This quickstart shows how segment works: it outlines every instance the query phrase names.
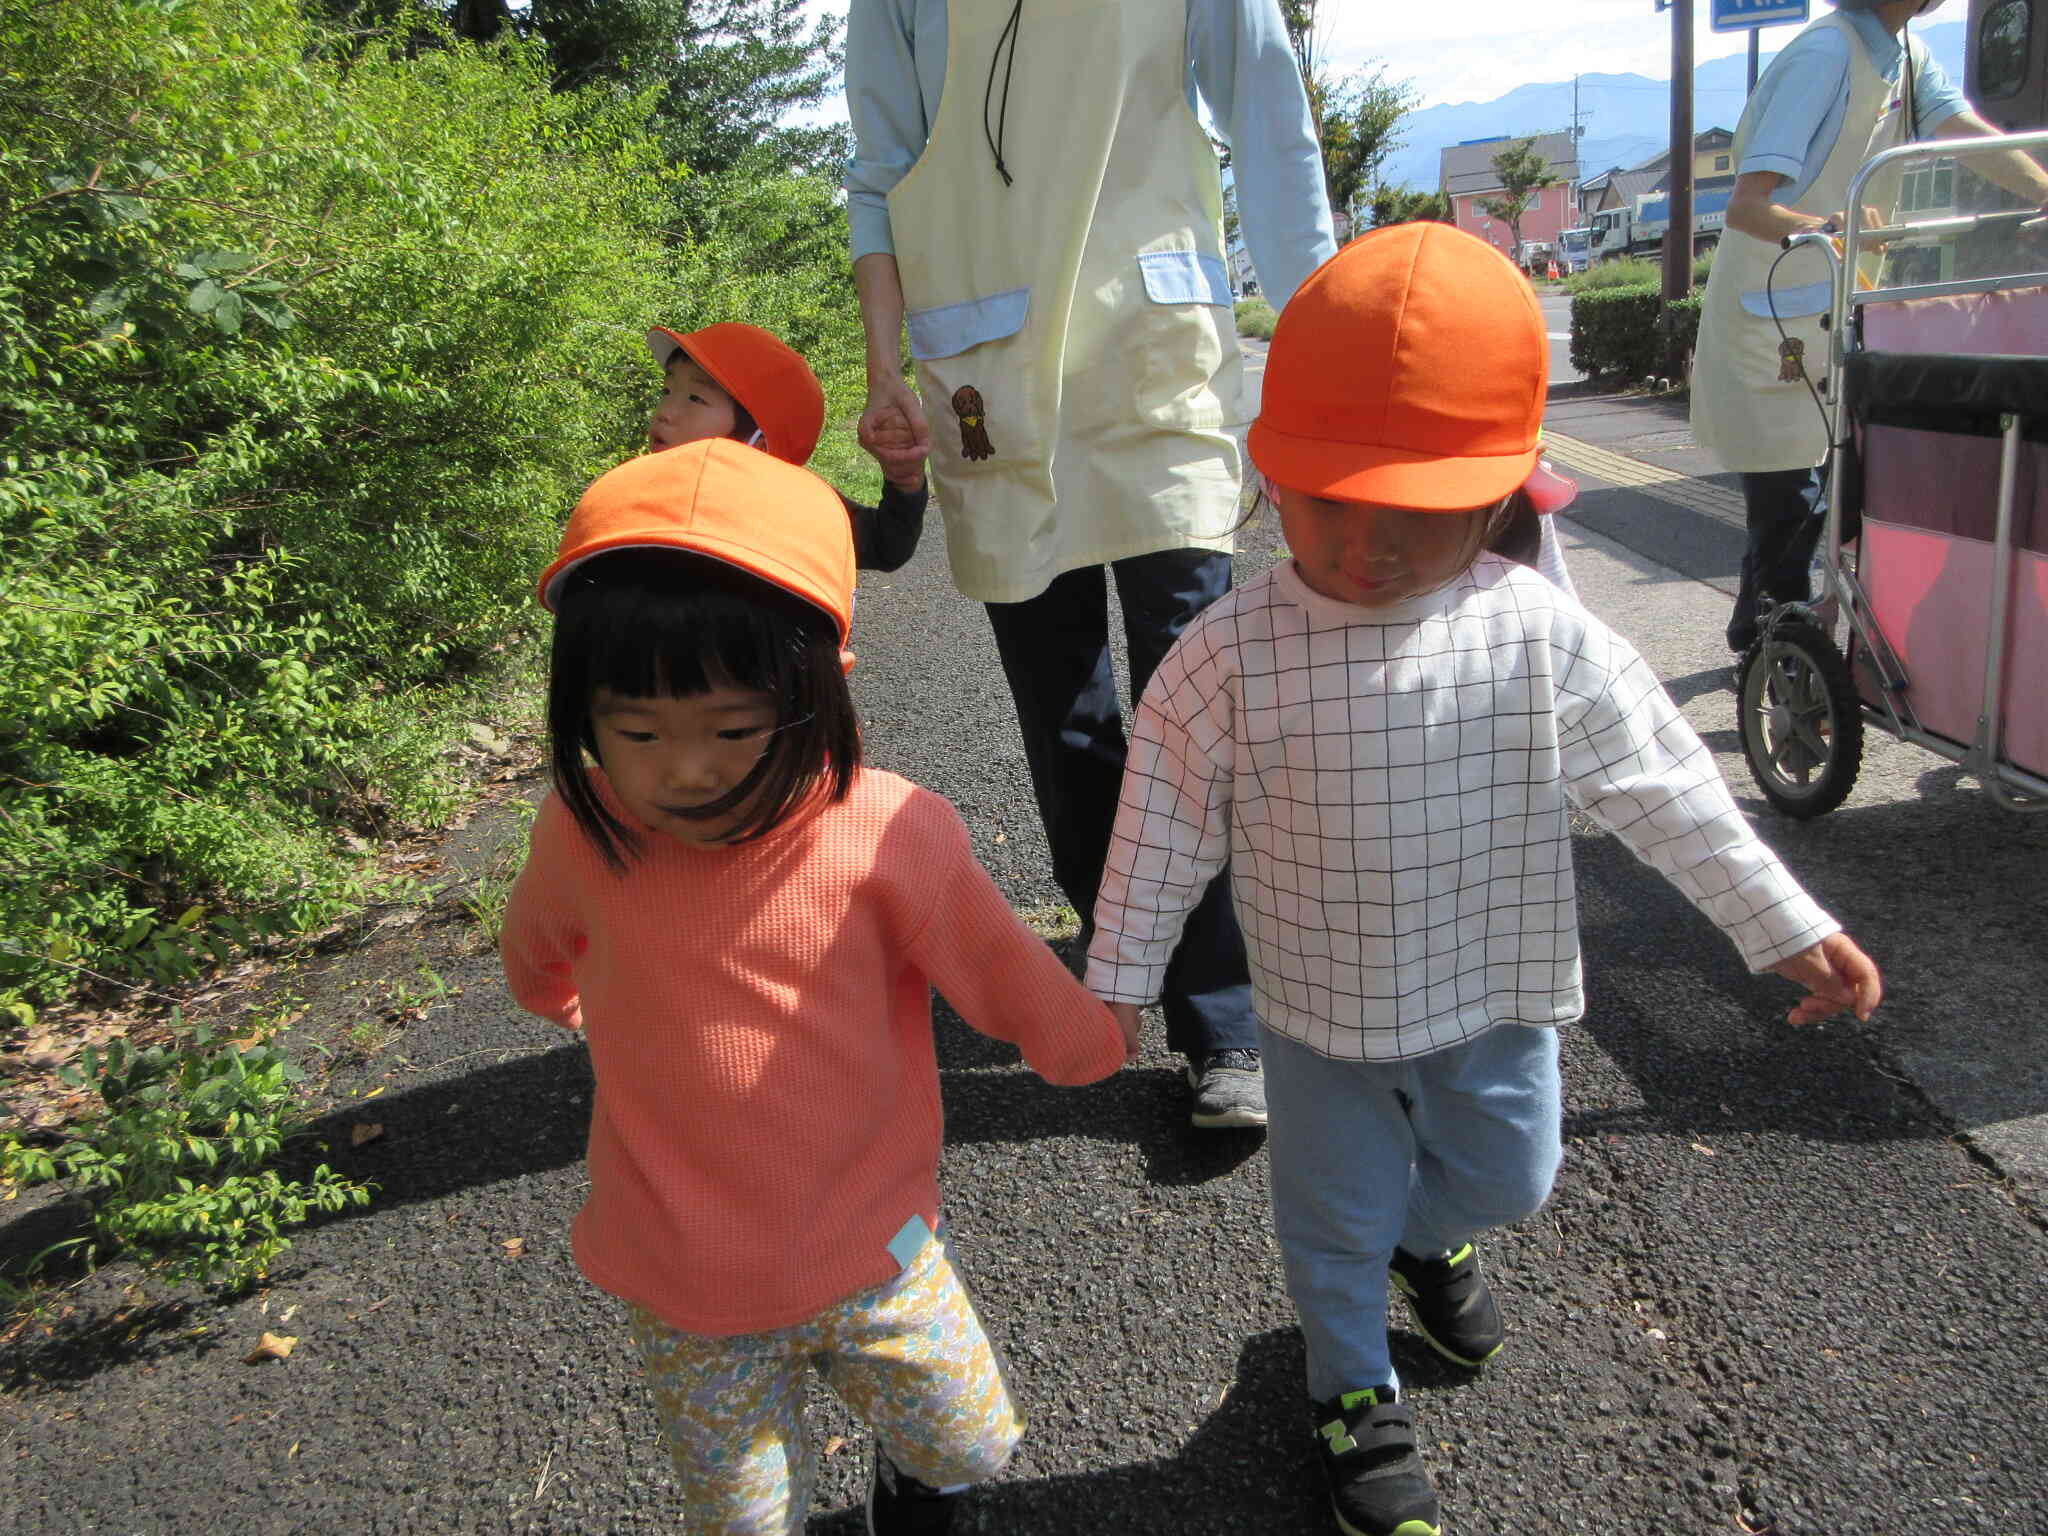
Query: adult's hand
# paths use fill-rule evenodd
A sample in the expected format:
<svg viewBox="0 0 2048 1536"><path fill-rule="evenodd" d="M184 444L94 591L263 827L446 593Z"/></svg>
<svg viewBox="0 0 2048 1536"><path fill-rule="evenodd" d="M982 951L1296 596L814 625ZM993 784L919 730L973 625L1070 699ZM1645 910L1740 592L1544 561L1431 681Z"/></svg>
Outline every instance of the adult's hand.
<svg viewBox="0 0 2048 1536"><path fill-rule="evenodd" d="M897 476L921 463L930 453L930 433L927 418L917 394L899 374L877 371L870 374L866 406L857 424L857 438L863 448L882 462L886 472L898 465Z"/></svg>

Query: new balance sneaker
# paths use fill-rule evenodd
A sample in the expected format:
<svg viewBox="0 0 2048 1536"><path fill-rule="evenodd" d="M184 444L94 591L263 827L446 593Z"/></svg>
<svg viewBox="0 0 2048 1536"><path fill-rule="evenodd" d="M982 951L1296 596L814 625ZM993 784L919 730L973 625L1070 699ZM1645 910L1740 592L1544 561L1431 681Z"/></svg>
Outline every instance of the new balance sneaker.
<svg viewBox="0 0 2048 1536"><path fill-rule="evenodd" d="M1499 1309L1481 1272L1475 1249L1469 1241L1449 1256L1423 1259L1397 1248L1390 1265L1390 1280L1407 1302L1420 1333L1437 1352L1455 1363L1475 1370L1499 1350L1505 1338Z"/></svg>
<svg viewBox="0 0 2048 1536"><path fill-rule="evenodd" d="M1249 1049L1228 1049L1190 1058L1186 1073L1192 1090L1191 1123L1198 1128L1250 1128L1266 1126L1269 1121L1259 1051Z"/></svg>
<svg viewBox="0 0 2048 1536"><path fill-rule="evenodd" d="M1348 1536L1441 1536L1440 1502L1416 1450L1412 1413L1392 1386L1356 1390L1314 1407L1319 1450L1336 1524Z"/></svg>
<svg viewBox="0 0 2048 1536"><path fill-rule="evenodd" d="M945 1491L923 1483L902 1472L876 1443L866 1507L868 1536L944 1536L952 1531L960 1490Z"/></svg>

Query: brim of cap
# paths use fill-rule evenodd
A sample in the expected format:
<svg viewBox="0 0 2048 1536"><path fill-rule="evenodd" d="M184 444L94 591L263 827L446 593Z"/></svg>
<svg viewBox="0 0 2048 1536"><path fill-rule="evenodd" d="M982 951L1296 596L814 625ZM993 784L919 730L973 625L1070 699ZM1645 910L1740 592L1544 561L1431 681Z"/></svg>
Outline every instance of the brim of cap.
<svg viewBox="0 0 2048 1536"><path fill-rule="evenodd" d="M645 338L646 344L656 363L665 369L675 353L679 351L687 352L680 335L664 328L656 327L648 331Z"/></svg>
<svg viewBox="0 0 2048 1536"><path fill-rule="evenodd" d="M1538 461L1539 447L1498 456L1448 457L1366 444L1296 436L1258 420L1251 426L1247 447L1256 466L1272 483L1319 497L1430 511L1457 512L1496 502L1524 484Z"/></svg>
<svg viewBox="0 0 2048 1536"><path fill-rule="evenodd" d="M1575 501L1578 483L1558 473L1548 462L1540 459L1522 487L1539 515L1553 514Z"/></svg>
<svg viewBox="0 0 2048 1536"><path fill-rule="evenodd" d="M803 588L808 585L801 576L762 560L756 551L730 548L719 540L703 537L687 539L650 537L636 533L628 533L578 549L572 557L558 560L544 571L537 585L537 600L551 613L557 612L563 585L578 567L602 555L633 549L660 549L680 551L713 559L765 582L817 609L830 621L841 648L850 640L850 616L841 617Z"/></svg>

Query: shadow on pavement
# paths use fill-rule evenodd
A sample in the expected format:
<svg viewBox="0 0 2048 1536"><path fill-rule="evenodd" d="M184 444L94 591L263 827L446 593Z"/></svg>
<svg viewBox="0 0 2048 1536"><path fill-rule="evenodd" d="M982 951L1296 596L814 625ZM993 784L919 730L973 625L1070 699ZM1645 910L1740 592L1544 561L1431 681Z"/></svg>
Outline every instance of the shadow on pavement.
<svg viewBox="0 0 2048 1536"><path fill-rule="evenodd" d="M1080 1474L1021 1477L986 1486L969 1497L955 1528L963 1536L969 1533L1156 1531L1214 1532L1319 1531L1331 1528L1305 1395L1303 1341L1296 1327L1260 1332L1243 1342L1231 1384L1173 1457ZM1412 1334L1397 1330L1391 1335L1395 1365L1407 1389L1427 1392L1473 1379L1445 1364ZM807 1528L815 1536L852 1536L867 1529L858 1509L813 1517ZM1161 1425L1160 1439L1174 1442L1187 1433L1181 1424ZM1027 1434L1021 1454L1028 1457L1032 1442Z"/></svg>

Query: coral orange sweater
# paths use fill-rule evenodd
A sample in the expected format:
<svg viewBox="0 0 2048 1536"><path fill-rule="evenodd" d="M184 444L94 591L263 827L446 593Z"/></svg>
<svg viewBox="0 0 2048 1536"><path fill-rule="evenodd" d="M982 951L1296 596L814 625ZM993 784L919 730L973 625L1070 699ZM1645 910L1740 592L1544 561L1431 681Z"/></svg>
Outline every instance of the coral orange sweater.
<svg viewBox="0 0 2048 1536"><path fill-rule="evenodd" d="M586 1034L598 1083L589 1142L590 1194L574 1225L574 1255L588 1279L690 1333L723 1336L792 1325L898 1273L889 1245L915 1216L936 1228L942 1119L929 1002L935 984L977 1030L1020 1046L1030 1067L1055 1084L1094 1082L1122 1065L1121 1038L1112 1015L1075 982L1057 956L1018 920L972 853L964 826L947 801L886 772L862 770L845 802L825 805L750 844L701 850L652 833L624 876L611 872L555 795L541 805L529 860L511 894L500 944L511 991L523 1007Z"/></svg>

